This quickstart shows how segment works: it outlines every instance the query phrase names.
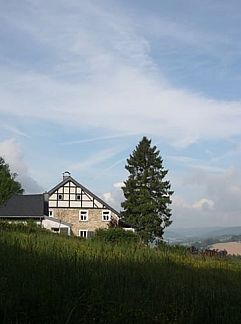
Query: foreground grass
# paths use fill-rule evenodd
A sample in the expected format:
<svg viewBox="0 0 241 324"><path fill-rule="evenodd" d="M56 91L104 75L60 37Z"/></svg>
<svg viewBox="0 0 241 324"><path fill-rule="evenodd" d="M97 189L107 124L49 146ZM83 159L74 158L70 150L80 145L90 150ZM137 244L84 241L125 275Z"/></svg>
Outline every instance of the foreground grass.
<svg viewBox="0 0 241 324"><path fill-rule="evenodd" d="M0 231L0 323L186 323L241 323L241 264L239 260L231 259L217 259L187 256L182 249L163 247L157 250L135 245L113 245L64 237L37 231L29 232L6 229Z"/></svg>

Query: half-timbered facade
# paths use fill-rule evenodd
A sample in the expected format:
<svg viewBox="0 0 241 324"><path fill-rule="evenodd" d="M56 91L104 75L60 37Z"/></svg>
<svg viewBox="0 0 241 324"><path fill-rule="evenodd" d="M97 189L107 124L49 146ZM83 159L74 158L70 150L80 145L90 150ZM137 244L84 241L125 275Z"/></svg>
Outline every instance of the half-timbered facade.
<svg viewBox="0 0 241 324"><path fill-rule="evenodd" d="M118 223L119 217L119 213L105 202L75 180L71 177L70 173L66 171L63 175L63 181L49 191L49 216L71 224L72 233L77 236L84 237L88 237L92 235L97 228L108 228L110 223L114 218Z"/></svg>

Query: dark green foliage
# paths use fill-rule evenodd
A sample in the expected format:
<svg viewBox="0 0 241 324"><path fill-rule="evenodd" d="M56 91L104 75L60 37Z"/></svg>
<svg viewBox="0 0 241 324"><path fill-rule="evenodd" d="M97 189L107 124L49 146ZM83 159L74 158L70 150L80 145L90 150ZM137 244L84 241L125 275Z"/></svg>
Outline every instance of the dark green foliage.
<svg viewBox="0 0 241 324"><path fill-rule="evenodd" d="M9 165L5 163L4 159L0 157L0 206L6 202L12 195L17 194L21 194L23 193L23 189L21 188L21 184L15 180L15 179L17 175L16 173L11 173L9 167Z"/></svg>
<svg viewBox="0 0 241 324"><path fill-rule="evenodd" d="M171 196L174 192L170 190L171 187L170 182L165 180L164 179L168 171L163 168L162 164L163 160L161 159L159 150L157 150L156 146L151 147L151 140L149 140L145 136L127 160L127 164L125 168L129 171L129 178L124 182L125 186L122 188L125 196L125 200L122 204L123 209L122 218L128 223L132 224L144 242L151 242L156 239L162 239L164 229L171 224L171 210L169 206L171 203Z"/></svg>
<svg viewBox="0 0 241 324"><path fill-rule="evenodd" d="M29 221L23 220L22 222L20 221L13 221L1 220L0 223L0 231L8 231L13 232L20 231L20 232L29 234L32 233L47 233L49 236L49 230L47 230L39 225L34 221L28 220Z"/></svg>
<svg viewBox="0 0 241 324"><path fill-rule="evenodd" d="M151 249L142 245L111 244L89 240L80 240L76 238L63 237L50 233L27 233L22 231L4 230L0 229L0 323L6 324L11 323L66 323L70 324L83 323L183 323L211 323L234 324L241 323L241 261L234 259L218 259L198 257L193 257L185 254L185 250L162 245L155 249Z"/></svg>
<svg viewBox="0 0 241 324"><path fill-rule="evenodd" d="M124 229L118 228L110 228L108 229L100 229L96 230L95 235L93 239L99 241L113 243L134 243L138 241L138 238L136 234L132 232L123 230Z"/></svg>

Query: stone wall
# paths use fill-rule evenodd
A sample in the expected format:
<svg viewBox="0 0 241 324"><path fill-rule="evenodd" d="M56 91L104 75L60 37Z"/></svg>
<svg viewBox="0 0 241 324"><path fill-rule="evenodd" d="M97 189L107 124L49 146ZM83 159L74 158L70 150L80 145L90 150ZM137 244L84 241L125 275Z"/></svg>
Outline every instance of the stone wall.
<svg viewBox="0 0 241 324"><path fill-rule="evenodd" d="M87 230L93 232L97 229L100 228L108 228L109 221L102 221L102 210L107 210L105 209L86 209L84 210L88 210L88 221L80 221L79 218L79 211L82 209L72 208L51 208L54 214L53 217L64 221L68 223L72 224L71 230L74 235L79 236L79 230ZM117 215L112 212L111 213L111 217L117 219Z"/></svg>

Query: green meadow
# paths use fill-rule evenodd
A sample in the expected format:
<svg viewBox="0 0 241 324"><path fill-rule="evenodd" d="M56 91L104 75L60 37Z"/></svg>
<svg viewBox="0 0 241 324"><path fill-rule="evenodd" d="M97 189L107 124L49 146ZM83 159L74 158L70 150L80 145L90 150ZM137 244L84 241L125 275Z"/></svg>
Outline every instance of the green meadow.
<svg viewBox="0 0 241 324"><path fill-rule="evenodd" d="M0 226L0 323L186 323L241 323L241 261L236 258L215 259L208 257L188 255L184 249L176 247L169 247L164 245L154 250L136 243L121 243L117 244L94 240L82 240L75 238L61 236L32 228L21 226Z"/></svg>

